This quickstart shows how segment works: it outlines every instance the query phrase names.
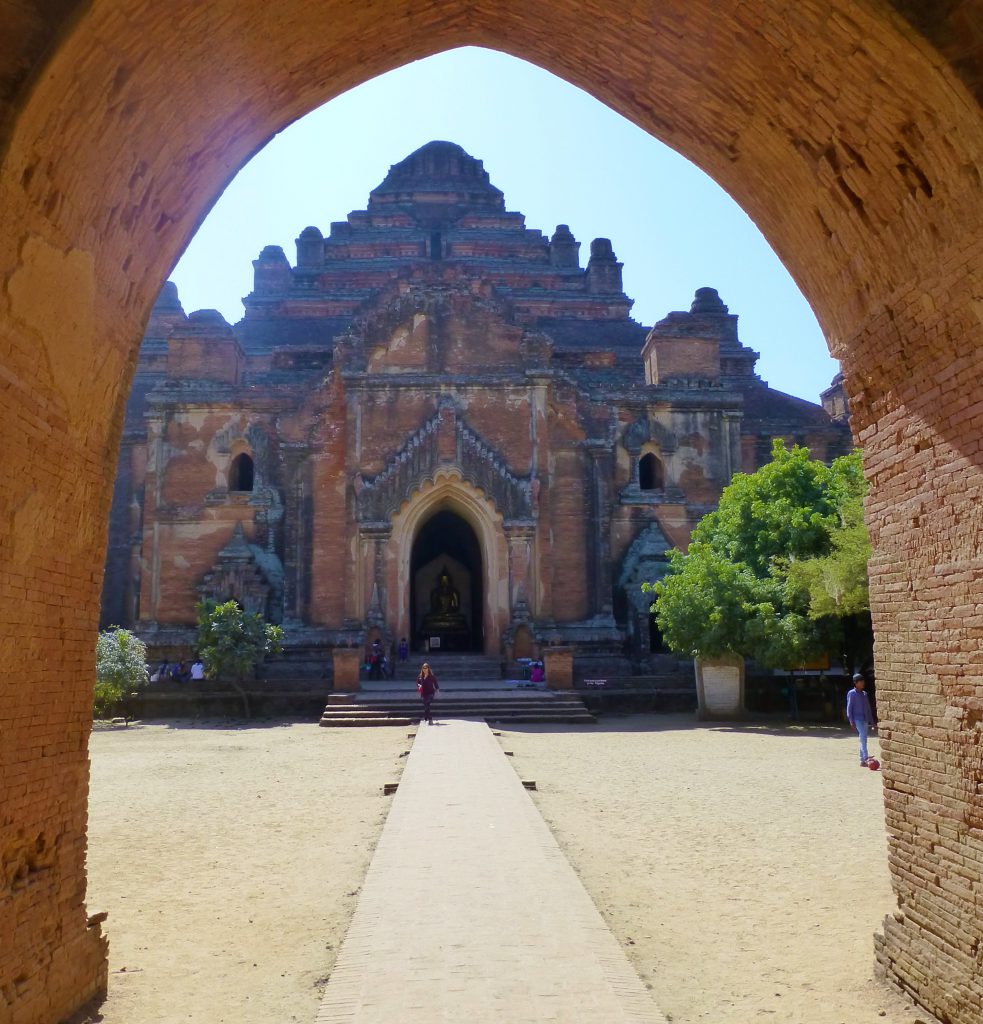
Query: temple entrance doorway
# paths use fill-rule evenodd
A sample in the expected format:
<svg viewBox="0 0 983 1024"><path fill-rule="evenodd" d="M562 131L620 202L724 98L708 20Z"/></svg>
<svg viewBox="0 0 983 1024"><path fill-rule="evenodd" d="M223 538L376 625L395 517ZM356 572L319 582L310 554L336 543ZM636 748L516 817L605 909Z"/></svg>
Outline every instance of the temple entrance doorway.
<svg viewBox="0 0 983 1024"><path fill-rule="evenodd" d="M483 652L483 564L480 545L473 529L461 516L446 510L437 512L422 525L413 544L410 562L410 601L411 647L416 651Z"/></svg>

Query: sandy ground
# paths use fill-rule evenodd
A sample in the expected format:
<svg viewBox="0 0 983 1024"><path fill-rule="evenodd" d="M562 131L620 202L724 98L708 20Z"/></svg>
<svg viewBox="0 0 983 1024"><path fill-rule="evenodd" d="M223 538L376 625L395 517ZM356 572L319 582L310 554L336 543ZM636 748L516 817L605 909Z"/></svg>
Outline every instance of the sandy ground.
<svg viewBox="0 0 983 1024"><path fill-rule="evenodd" d="M916 1018L901 999L872 980L872 934L891 906L878 775L856 767L855 741L840 729L695 726L689 716L608 718L597 728L525 727L501 736L521 777L537 779L536 801L602 912L662 1008L675 1023L771 1021L792 1024L911 1024ZM93 733L88 906L109 911L111 990L97 1018L107 1024L265 1024L312 1021L386 813L381 783L399 778L407 729L323 730L311 725L230 728L151 725Z"/></svg>
<svg viewBox="0 0 983 1024"><path fill-rule="evenodd" d="M96 1019L109 1024L282 1024L313 1021L326 979L353 912L359 889L391 801L381 795L383 783L398 779L403 762L398 754L410 747L406 728L327 730L309 724L261 727L154 725L92 733L91 779L88 907L110 911L104 928L110 939L109 996Z"/></svg>
<svg viewBox="0 0 983 1024"><path fill-rule="evenodd" d="M676 1024L770 1021L785 1024L909 1024L921 1018L904 999L873 979L873 933L894 906L887 867L881 774L860 769L856 738L837 727L697 726L689 715L606 718L591 731L572 732L551 727L504 732L501 743L515 754L515 766L522 778L537 780L536 801L589 892L664 1013ZM869 749L880 756L876 737Z"/></svg>

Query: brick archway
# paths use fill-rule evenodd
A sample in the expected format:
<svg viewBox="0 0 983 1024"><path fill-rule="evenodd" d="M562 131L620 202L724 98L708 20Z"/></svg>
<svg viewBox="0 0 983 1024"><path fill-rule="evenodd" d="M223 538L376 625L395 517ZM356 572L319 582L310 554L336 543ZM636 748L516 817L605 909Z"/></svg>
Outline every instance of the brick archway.
<svg viewBox="0 0 983 1024"><path fill-rule="evenodd" d="M881 959L929 1007L958 1024L979 1020L981 924L969 894L983 876L981 563L983 303L980 187L983 144L980 0L951 3L872 0L771 0L725 7L712 0L626 0L618 6L573 0L532 7L523 0L315 2L97 0L48 4L17 0L5 8L0 73L0 414L1 602L4 659L0 858L5 866L0 997L21 1021L58 1020L105 983L104 951L96 927L86 928L83 887L88 709L102 550L122 408L142 323L160 283L223 184L276 130L323 101L385 69L466 42L507 49L583 87L706 169L749 211L808 296L843 367L873 487L868 510L876 547L872 576L880 696L887 711L887 811L899 914L889 920Z"/></svg>

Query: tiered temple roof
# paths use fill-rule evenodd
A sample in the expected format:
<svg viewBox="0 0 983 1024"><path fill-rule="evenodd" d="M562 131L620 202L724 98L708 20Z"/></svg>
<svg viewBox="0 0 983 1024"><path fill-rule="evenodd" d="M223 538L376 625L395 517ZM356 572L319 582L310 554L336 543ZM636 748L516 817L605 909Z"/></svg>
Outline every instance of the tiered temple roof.
<svg viewBox="0 0 983 1024"><path fill-rule="evenodd" d="M327 236L311 225L297 238L297 260L292 268L281 248L268 245L255 262L255 290L244 300L246 315L236 330L247 353L267 351L277 346L330 344L333 335L343 332L373 298L398 278L442 274L449 279L481 278L512 305L517 322L530 328L547 330L558 347L576 349L617 349L636 356L644 340L645 329L629 317L632 301L623 292L621 268L608 239L594 239L586 268L580 267L579 244L566 225L558 225L551 238L526 226L522 214L506 211L502 192L492 185L482 163L451 142L431 142L392 167L383 182L371 192L367 209L350 213L345 221L333 223Z"/></svg>

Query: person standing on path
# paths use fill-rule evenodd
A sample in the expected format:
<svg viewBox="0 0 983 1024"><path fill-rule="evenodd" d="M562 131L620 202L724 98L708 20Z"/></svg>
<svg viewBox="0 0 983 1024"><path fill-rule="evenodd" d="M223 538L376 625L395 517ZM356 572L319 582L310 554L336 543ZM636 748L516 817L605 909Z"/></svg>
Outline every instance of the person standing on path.
<svg viewBox="0 0 983 1024"><path fill-rule="evenodd" d="M847 694L847 717L850 724L858 733L860 745L860 765L866 768L868 761L867 741L868 731L875 725L868 697L864 691L865 683L863 675L856 672L853 677L854 688Z"/></svg>
<svg viewBox="0 0 983 1024"><path fill-rule="evenodd" d="M424 662L417 680L417 688L423 702L424 720L432 726L433 722L431 707L435 695L439 688L437 677L432 673L429 664Z"/></svg>

